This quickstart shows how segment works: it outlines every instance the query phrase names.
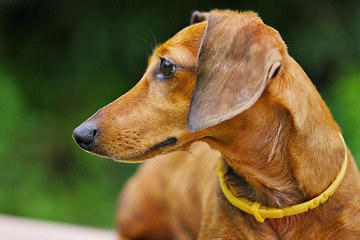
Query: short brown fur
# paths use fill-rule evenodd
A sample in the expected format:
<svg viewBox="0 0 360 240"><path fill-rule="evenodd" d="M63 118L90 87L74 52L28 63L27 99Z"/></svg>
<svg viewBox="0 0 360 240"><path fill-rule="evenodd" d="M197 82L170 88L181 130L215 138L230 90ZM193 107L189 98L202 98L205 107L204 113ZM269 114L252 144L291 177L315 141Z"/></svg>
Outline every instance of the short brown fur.
<svg viewBox="0 0 360 240"><path fill-rule="evenodd" d="M225 161L235 174L229 179L238 189L239 195L267 206L286 207L311 199L324 191L336 177L344 158L344 146L339 136L339 129L325 103L301 67L288 55L286 47L277 31L267 26L252 12L240 13L228 11L215 11L205 14L196 12L195 23L181 31L165 43L157 47L149 60L148 68L139 83L126 94L102 109L89 120L96 123L100 133L92 153L122 161L142 161L153 157L157 158L145 162L138 172L127 184L120 199L117 217L120 239L360 239L360 180L358 170L350 152L346 150L349 160L345 177L336 193L324 204L306 213L279 219L268 219L263 223L259 223L251 216L233 207L224 197L220 190L215 168L219 161ZM164 81L157 78L155 72L159 69L160 57L168 59L178 67L172 79ZM245 44L227 49L226 40L218 38L224 34L229 38L233 36L220 27L224 19L241 33L236 41ZM215 74L225 72L224 67L232 68L236 64L247 64L245 69L237 68L224 79ZM152 146L172 137L178 141L170 146L160 147L152 150ZM223 46L223 52L211 53L209 49L216 51L216 44ZM256 89L245 93L250 96L236 96L244 89ZM195 124L194 131L189 131L187 127L188 121ZM203 81L212 80L210 89ZM207 121L214 115L218 116L213 122ZM235 76L250 79L247 83ZM242 110L243 103L250 105ZM224 81L228 81L229 86L223 86ZM236 114L227 116L230 110ZM208 22L214 23L210 30ZM215 60L222 57L221 64ZM232 62L227 66L230 57Z"/></svg>

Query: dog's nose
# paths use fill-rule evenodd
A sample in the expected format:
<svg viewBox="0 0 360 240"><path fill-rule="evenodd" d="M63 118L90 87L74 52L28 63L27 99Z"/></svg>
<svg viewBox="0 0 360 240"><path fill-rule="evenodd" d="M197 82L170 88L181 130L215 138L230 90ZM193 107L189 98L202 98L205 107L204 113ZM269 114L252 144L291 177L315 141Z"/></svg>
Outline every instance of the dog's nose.
<svg viewBox="0 0 360 240"><path fill-rule="evenodd" d="M90 151L94 148L96 140L98 133L97 126L90 122L86 122L76 128L75 129L72 134L73 138L79 146L85 150Z"/></svg>

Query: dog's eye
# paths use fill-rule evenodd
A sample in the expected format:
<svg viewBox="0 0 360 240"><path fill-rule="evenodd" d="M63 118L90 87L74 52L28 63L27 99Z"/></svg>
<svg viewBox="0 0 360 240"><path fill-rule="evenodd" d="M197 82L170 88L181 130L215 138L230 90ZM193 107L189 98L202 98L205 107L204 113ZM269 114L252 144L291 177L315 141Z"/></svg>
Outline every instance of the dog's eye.
<svg viewBox="0 0 360 240"><path fill-rule="evenodd" d="M175 71L175 65L163 58L161 58L160 69L161 67L161 72L164 78L167 79L171 78L173 75Z"/></svg>

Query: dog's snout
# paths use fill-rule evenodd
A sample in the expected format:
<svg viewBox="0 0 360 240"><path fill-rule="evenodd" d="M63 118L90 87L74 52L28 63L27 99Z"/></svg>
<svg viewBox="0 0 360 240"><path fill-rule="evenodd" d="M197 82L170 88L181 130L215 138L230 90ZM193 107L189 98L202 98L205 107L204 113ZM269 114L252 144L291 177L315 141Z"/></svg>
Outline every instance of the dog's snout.
<svg viewBox="0 0 360 240"><path fill-rule="evenodd" d="M98 130L96 126L90 122L86 122L79 126L73 131L72 135L74 139L79 146L85 150L90 151L94 148L96 140L96 138L98 134Z"/></svg>

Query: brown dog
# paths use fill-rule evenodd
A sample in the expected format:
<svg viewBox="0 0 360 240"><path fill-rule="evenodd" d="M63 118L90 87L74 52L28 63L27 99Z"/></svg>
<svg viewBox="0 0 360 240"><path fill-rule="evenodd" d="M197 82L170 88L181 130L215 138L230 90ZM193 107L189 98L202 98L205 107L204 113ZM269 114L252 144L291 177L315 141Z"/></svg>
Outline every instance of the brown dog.
<svg viewBox="0 0 360 240"><path fill-rule="evenodd" d="M157 156L155 160L147 161L125 187L119 204L118 225L121 239L360 239L360 180L357 167L339 133L339 128L319 94L300 66L288 55L287 48L277 31L264 24L257 15L251 12L213 11L209 13L193 13L193 25L182 30L164 44L157 47L148 62L148 67L143 77L135 87L126 94L102 109L84 123L74 130L73 137L82 148L92 153L121 161L132 162L141 161ZM329 199L325 198L311 207L310 211L277 218L270 218L261 223L256 220L257 209L252 216L232 205L220 188L216 169L219 162L225 170L225 183L235 191L236 196L256 206L284 209L313 199L324 192L335 181L343 168L345 175L339 187ZM206 143L193 143L199 141Z"/></svg>

